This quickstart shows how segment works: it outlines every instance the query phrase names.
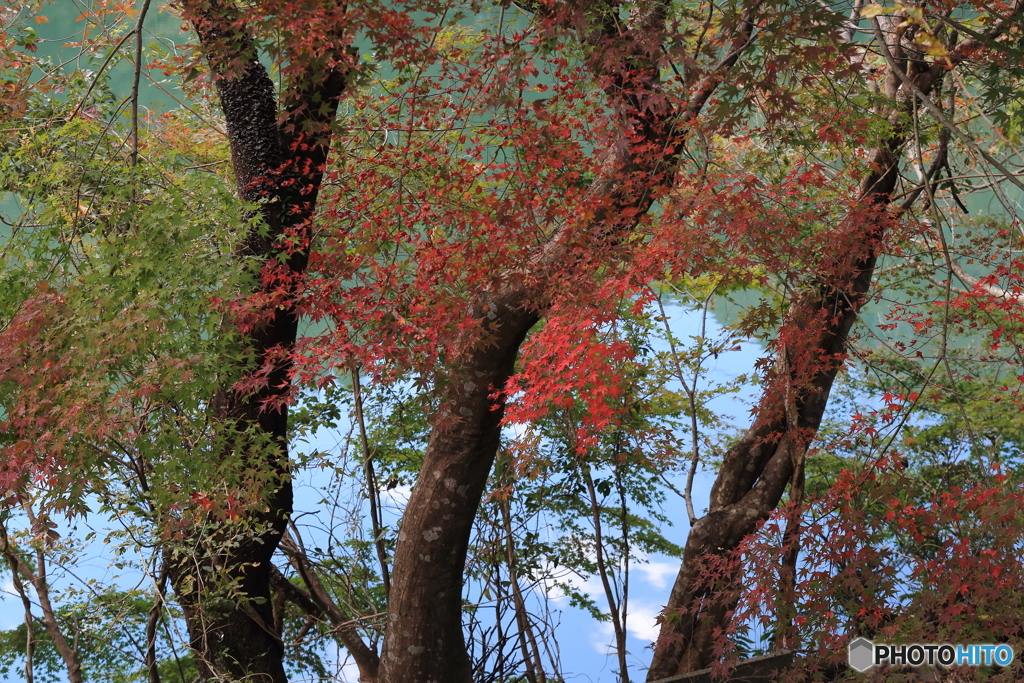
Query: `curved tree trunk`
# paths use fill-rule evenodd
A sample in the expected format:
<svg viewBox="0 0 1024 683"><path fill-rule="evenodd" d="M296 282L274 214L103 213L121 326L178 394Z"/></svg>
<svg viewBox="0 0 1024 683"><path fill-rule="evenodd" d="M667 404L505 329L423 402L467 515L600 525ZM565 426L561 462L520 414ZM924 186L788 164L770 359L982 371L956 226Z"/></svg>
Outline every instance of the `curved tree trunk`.
<svg viewBox="0 0 1024 683"><path fill-rule="evenodd" d="M864 234L869 252L848 264L855 275L844 289L826 287L795 302L785 323L790 333L801 330L813 332L781 348L776 364L776 374L769 386L755 422L741 440L727 451L712 490L708 513L692 526L685 546L683 562L666 606L659 639L648 675L649 681L704 668L712 662L714 650L713 633L728 624L728 614L735 606L740 590L738 560L729 556L777 506L822 419L831 386L846 355L847 338L871 281L884 217ZM891 180L883 181L894 185L896 161L888 155ZM787 398L791 386L797 398ZM807 383L808 370L814 378Z"/></svg>
<svg viewBox="0 0 1024 683"><path fill-rule="evenodd" d="M610 146L603 173L590 185L589 194L597 209L586 224L565 225L534 257L530 277L519 274L505 277L507 284L494 294L480 296L474 312L488 338L461 367L448 370L451 378L429 441L424 463L402 519L395 555L380 680L389 683L471 683L471 669L462 627L462 577L472 525L499 445L503 409L489 397L504 386L514 368L519 346L553 295L542 283L527 289L522 281L544 282L544 274L553 267L591 268L569 250L570 239L582 237L599 249L621 242L636 226L658 196L673 185L687 128L749 43L754 24L745 15L724 59L695 85L687 106L674 111L660 92L660 52L667 13L667 2L654 2L626 26L620 25L615 2L604 6L547 8L535 3L529 7L545 19L574 29L592 53L592 69L607 81L606 93L621 118L621 138Z"/></svg>
<svg viewBox="0 0 1024 683"><path fill-rule="evenodd" d="M948 69L962 62L978 46L974 40L961 44L956 52L930 65L907 57L900 41L911 39L895 28L897 17L884 37L892 61L884 90L892 105L883 113L895 131L872 155L859 189L859 215L846 217L855 233L843 238L850 247L843 261L822 264L821 272L837 274L794 301L778 336L778 352L772 374L753 423L745 435L726 453L711 493L708 513L693 524L686 543L682 564L663 613L661 629L647 680L652 681L705 668L714 661L713 634L726 628L741 590L739 559L733 556L741 541L775 510L797 467L801 472L804 456L819 427L836 374L846 360L849 333L870 288L878 252L890 220L889 211L898 178L899 151L912 131L905 115L918 103L908 81L927 97ZM1013 13L988 33L994 39L1024 8L1024 2L1016 2ZM896 213L904 212L920 192L920 188ZM928 173L933 175L943 163L938 158Z"/></svg>
<svg viewBox="0 0 1024 683"><path fill-rule="evenodd" d="M383 681L416 681L420 683L458 683L471 681L471 666L464 641L462 617L462 580L471 529L499 443L503 411L488 397L503 386L513 370L518 349L527 332L538 319L538 315L505 303L497 309L501 326L496 326L497 340L476 350L466 364L455 371L438 420L455 425L436 427L431 434L424 461L402 519L394 561L385 641L382 653Z"/></svg>

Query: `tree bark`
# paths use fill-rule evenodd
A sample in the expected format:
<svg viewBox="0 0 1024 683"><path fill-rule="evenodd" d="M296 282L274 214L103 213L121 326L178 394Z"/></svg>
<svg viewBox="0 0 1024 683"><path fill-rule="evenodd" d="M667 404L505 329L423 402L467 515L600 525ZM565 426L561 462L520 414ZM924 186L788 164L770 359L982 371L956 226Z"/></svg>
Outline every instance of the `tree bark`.
<svg viewBox="0 0 1024 683"><path fill-rule="evenodd" d="M261 306L254 321L243 330L243 339L263 380L250 392L224 385L211 400L211 412L224 431L224 455L243 453L244 468L273 477L263 491L263 499L244 514L253 531L228 540L196 521L188 549L179 549L167 570L183 610L200 674L204 680L256 680L271 683L286 683L280 634L276 633L270 596L271 560L292 510L292 490L287 465L287 397L291 387L288 354L298 335L293 292L307 265L312 218L330 145L329 128L345 88L350 62L342 35L336 44L323 46L323 59L306 65L302 75L295 77L284 98L284 114L279 114L274 85L263 66L236 6L215 2L186 7L215 77L226 122L238 192L245 201L261 202L260 215L265 229L253 229L236 249L239 257L262 261L263 269L252 293Z"/></svg>
<svg viewBox="0 0 1024 683"><path fill-rule="evenodd" d="M691 99L678 110L669 105L660 88L660 53L668 4L655 1L626 26L620 25L617 11L583 10L570 4L557 9L534 3L529 10L545 14L542 19L573 28L592 54L591 68L606 81L605 91L620 117L621 137L609 146L604 170L587 190L598 208L587 223L566 224L533 258L530 273L507 274L503 288L480 296L472 311L489 341L477 347L466 362L448 371L451 378L441 400L437 426L432 430L423 465L402 519L392 571L392 584L380 679L387 683L470 683L472 674L462 628L462 577L472 524L499 446L503 406L489 397L504 387L513 370L520 344L554 295L543 283L550 269L593 267L572 252L569 244L583 242L599 251L621 242L636 226L660 194L672 187L678 167L680 151L691 123L748 44L754 27L749 15L743 18L724 59L693 87Z"/></svg>
<svg viewBox="0 0 1024 683"><path fill-rule="evenodd" d="M502 407L490 398L512 374L519 346L553 294L542 284L552 269L591 267L574 250L582 241L603 249L616 244L632 231L660 194L672 186L687 129L750 40L754 24L745 16L723 60L694 85L690 101L675 111L660 90L661 48L668 3L653 2L624 25L613 1L602 12L573 4L546 18L575 29L592 54L591 64L619 116L623 135L609 149L604 172L591 184L590 195L598 209L587 223L567 225L533 257L531 273L510 273L495 291L480 294L473 311L489 338L450 374L419 478L405 512L396 549L380 679L388 682L470 681L471 672L462 629L462 577L471 528L500 439ZM254 468L278 473L278 482L266 498L267 509L250 517L266 530L226 551L215 538L202 538L199 553L170 566L170 575L184 609L203 678L255 676L269 682L283 681L282 644L275 630L269 592L272 556L291 510L291 492L285 467L286 396L289 386L287 352L295 341L297 321L288 292L306 268L308 229L329 145L327 136L297 140L287 132L306 130L294 120L278 125L272 85L233 5L196 4L191 18L215 73L228 128L239 192L246 200L261 201L266 233L252 232L240 248L240 256L257 257L267 263L257 292L268 300L266 319L247 332L246 341L266 374L266 383L244 396L225 387L212 401L215 416L236 426L236 449L253 445L241 434L253 424L276 448L251 448ZM286 112L321 112L319 123L329 124L344 86L345 68L338 68L291 91ZM232 608L217 610L205 601L214 587L205 585L208 572L237 583L242 600ZM278 243L287 235L300 246L286 251ZM328 102L329 114L313 105ZM535 11L556 11L540 4Z"/></svg>
<svg viewBox="0 0 1024 683"><path fill-rule="evenodd" d="M504 386L513 369L519 346L530 328L538 319L538 314L499 300L493 304L501 324L492 325L497 337L493 344L479 347L462 367L452 372L451 387L443 403L441 421L458 421L458 425L433 429L423 463L402 520L392 570L393 577L382 658L382 680L389 682L454 683L471 681L471 666L465 645L462 621L462 580L471 529L499 443L503 410L488 397Z"/></svg>
<svg viewBox="0 0 1024 683"><path fill-rule="evenodd" d="M857 203L862 215L846 217L855 231L845 258L823 264L819 272L840 274L813 286L793 303L778 336L776 361L755 419L745 435L727 451L711 492L708 513L693 524L685 546L682 564L663 613L661 629L647 678L648 682L705 668L714 661L714 633L727 627L741 590L739 559L731 556L740 544L776 507L817 432L836 376L847 357L849 333L868 294L880 246L890 221L889 210L897 181L899 152L911 131L904 115L916 105L914 90L906 86L909 80L925 96L938 84L947 69L960 64L979 44L967 41L948 57L931 64L909 58L902 48L912 37L894 28L884 36L890 55L896 55L884 87L892 105L883 113L894 131L873 153L868 164L869 172L860 183ZM999 35L1011 19L1024 11L1024 3L1017 1L1011 14L988 33L990 39Z"/></svg>

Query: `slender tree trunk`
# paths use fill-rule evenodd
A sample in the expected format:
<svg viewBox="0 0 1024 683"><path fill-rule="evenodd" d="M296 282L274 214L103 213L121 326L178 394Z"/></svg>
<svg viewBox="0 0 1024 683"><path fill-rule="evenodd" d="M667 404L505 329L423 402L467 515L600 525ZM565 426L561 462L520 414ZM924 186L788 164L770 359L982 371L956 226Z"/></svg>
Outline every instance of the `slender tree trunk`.
<svg viewBox="0 0 1024 683"><path fill-rule="evenodd" d="M11 572L12 582L23 603L26 629L26 655L25 673L27 681L33 679L33 656L35 643L31 603L24 588L23 578L32 584L40 607L43 613L43 621L46 631L63 662L70 683L84 683L77 648L68 642L54 612L50 597L49 584L47 576L44 551L40 548L36 553L36 567L31 567L11 544L5 525L0 519L0 555L6 560ZM37 519L27 505L26 511L34 524Z"/></svg>
<svg viewBox="0 0 1024 683"><path fill-rule="evenodd" d="M519 581L517 561L509 500L503 500L499 502L504 534L503 542L509 571L510 589L512 593L518 632L518 638L523 658L527 683L547 683L540 651Z"/></svg>
<svg viewBox="0 0 1024 683"><path fill-rule="evenodd" d="M595 560L609 610L616 646L616 654L619 665L619 683L629 683L628 670L626 659L627 650L626 645L625 616L626 600L619 599L613 586L614 577L608 567L604 554L603 528L601 521L601 508L589 466L582 464L581 471L588 492L592 522L594 529L594 544ZM628 554L624 562L628 566Z"/></svg>
<svg viewBox="0 0 1024 683"><path fill-rule="evenodd" d="M291 582L276 568L272 569L271 580L275 593L290 601L304 611L311 617L318 619L326 617L340 640L355 662L359 671L359 681L363 683L376 683L379 665L379 655L363 641L353 621L344 614L339 606L334 602L302 550L289 536L282 543L282 547L308 588L307 592Z"/></svg>
<svg viewBox="0 0 1024 683"><path fill-rule="evenodd" d="M682 564L663 614L661 630L647 678L648 682L704 668L714 660L713 633L728 626L729 616L739 596L741 569L733 551L777 506L820 425L834 380L847 355L849 334L870 287L880 245L890 220L889 209L897 182L899 153L910 132L905 114L918 104L910 84L927 97L948 69L959 64L979 45L974 40L961 44L957 51L931 65L907 57L901 42L911 38L896 28L898 16L883 37L890 55L895 55L884 88L892 104L883 114L895 132L875 150L868 164L869 172L860 183L858 202L860 216L847 216L854 233L844 238L850 247L845 257L822 265L821 272L839 274L813 288L795 301L779 334L776 364L753 423L745 435L726 453L712 489L708 513L693 524L686 543ZM994 39L1024 10L1024 2L1017 2L1010 16L997 24L987 36ZM933 175L944 161L944 150L929 171ZM917 191L896 213L906 210L918 195Z"/></svg>

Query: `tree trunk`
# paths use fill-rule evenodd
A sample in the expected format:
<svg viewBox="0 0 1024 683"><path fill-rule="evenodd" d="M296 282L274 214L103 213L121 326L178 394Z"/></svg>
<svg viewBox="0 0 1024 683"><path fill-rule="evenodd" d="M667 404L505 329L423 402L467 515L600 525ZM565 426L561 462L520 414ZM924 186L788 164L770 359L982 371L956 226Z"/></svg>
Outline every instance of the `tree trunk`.
<svg viewBox="0 0 1024 683"><path fill-rule="evenodd" d="M504 386L513 369L518 349L527 332L538 319L538 314L497 301L490 310L497 312L500 325L493 325L498 338L488 345L481 344L461 368L454 370L438 421L442 424L432 431L423 464L402 519L392 572L393 577L383 651L381 680L390 683L471 683L471 665L465 645L462 620L462 580L471 529L499 444L503 410L489 396Z"/></svg>
<svg viewBox="0 0 1024 683"><path fill-rule="evenodd" d="M855 275L843 291L827 286L795 303L786 322L788 330L821 330L780 349L775 374L754 423L743 438L727 452L712 490L708 513L693 525L686 543L683 562L666 606L660 635L647 679L651 681L708 667L714 657L713 631L728 624L728 615L739 597L738 560L730 556L739 545L776 507L792 477L794 465L801 460L820 423L832 383L845 357L847 337L871 280L880 233L881 220L864 235L869 252L852 263ZM819 367L810 383L800 377L813 367ZM792 386L798 395L795 400L788 399L786 388Z"/></svg>
<svg viewBox="0 0 1024 683"><path fill-rule="evenodd" d="M477 348L465 363L448 371L451 378L427 447L424 463L403 516L392 571L392 585L380 678L385 683L471 682L471 668L462 628L462 576L471 529L500 441L502 406L488 397L503 387L513 371L519 346L555 294L544 282L549 269L588 269L594 265L568 245L590 244L597 254L624 240L659 196L673 185L687 129L749 42L753 25L748 15L742 19L725 58L693 87L693 95L683 108L675 111L660 93L660 56L667 6L658 1L633 17L628 27L620 26L616 12L560 10L536 4L529 9L542 14L542 19L574 28L593 56L592 69L606 82L605 91L621 119L621 138L610 145L604 169L588 189L595 208L589 220L581 224L569 221L533 258L531 274L507 274L506 285L493 295L482 295L473 311L490 341ZM523 282L541 283L528 288Z"/></svg>
<svg viewBox="0 0 1024 683"><path fill-rule="evenodd" d="M715 655L714 633L725 629L739 597L741 568L733 552L777 506L796 467L801 465L809 444L817 433L836 374L846 359L849 333L870 287L878 251L890 219L888 214L898 177L898 154L911 131L905 114L918 104L908 81L927 97L948 69L961 63L979 44L967 40L954 52L931 65L907 57L902 44L912 38L896 28L897 17L883 39L898 62L890 67L884 93L890 97L891 107L882 113L892 126L893 134L875 150L867 165L871 170L861 181L858 198L859 214L846 217L854 233L841 239L850 246L845 259L823 264L819 272L835 274L795 301L779 334L777 359L754 422L745 435L726 453L711 493L708 514L693 524L685 546L682 564L663 614L661 629L647 678L648 682L708 667ZM1024 2L1016 2L1012 14L988 33L990 39L999 35L1024 8ZM896 213L906 210L920 192L920 188ZM943 160L938 158L928 173L935 174Z"/></svg>
<svg viewBox="0 0 1024 683"><path fill-rule="evenodd" d="M261 305L253 322L243 329L243 341L251 352L263 381L247 392L224 385L211 400L211 413L224 431L224 456L242 454L242 467L271 480L263 484L262 500L244 513L251 530L227 539L222 531L208 532L202 520L195 521L187 549L180 548L167 568L185 616L201 678L205 680L257 680L269 683L286 683L281 636L275 629L270 591L272 558L292 511L292 488L287 465L287 398L290 388L290 350L297 336L294 290L307 265L311 221L329 148L329 129L345 86L350 60L340 36L337 45L324 46L320 62L307 64L302 75L295 77L285 97L285 114L279 115L274 85L259 58L234 6L215 2L186 7L215 76L226 123L239 196L249 202L260 202L264 229L251 231L236 250L240 258L256 258L265 264L253 293ZM286 248L282 243L284 237L294 246Z"/></svg>

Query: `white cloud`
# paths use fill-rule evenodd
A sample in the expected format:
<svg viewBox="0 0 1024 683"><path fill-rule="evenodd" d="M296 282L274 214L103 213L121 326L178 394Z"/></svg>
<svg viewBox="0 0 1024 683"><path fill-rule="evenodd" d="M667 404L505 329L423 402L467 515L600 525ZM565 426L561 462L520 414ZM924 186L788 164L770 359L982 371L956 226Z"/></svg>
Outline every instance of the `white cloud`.
<svg viewBox="0 0 1024 683"><path fill-rule="evenodd" d="M568 597L560 587L556 585L551 579L545 578L540 581L540 582L548 599L560 605L562 605L568 601Z"/></svg>
<svg viewBox="0 0 1024 683"><path fill-rule="evenodd" d="M645 644L651 643L658 639L659 629L656 620L661 608L651 605L631 605L627 618L627 633ZM603 655L610 655L614 653L614 628L610 622L600 622L591 633L590 642L595 651Z"/></svg>
<svg viewBox="0 0 1024 683"><path fill-rule="evenodd" d="M503 436L512 440L521 440L530 431L531 427L530 423L508 423L503 426Z"/></svg>
<svg viewBox="0 0 1024 683"><path fill-rule="evenodd" d="M599 609L605 605L605 595L602 582L598 576L590 576L585 579L580 578L579 576L563 570L559 571L555 568L549 566L542 571L542 578L540 582L543 586L548 598L553 601L560 603L569 600L562 587L566 584L574 590L584 594L597 602ZM548 572L554 568L559 574L557 578L552 578ZM556 581L561 584L557 586Z"/></svg>
<svg viewBox="0 0 1024 683"><path fill-rule="evenodd" d="M359 671L355 662L350 657L342 667L340 671L340 680L349 683L356 683L359 679Z"/></svg>
<svg viewBox="0 0 1024 683"><path fill-rule="evenodd" d="M595 651L603 656L610 656L614 651L614 628L610 622L602 622L597 624L596 630L592 631L590 635L591 644Z"/></svg>
<svg viewBox="0 0 1024 683"><path fill-rule="evenodd" d="M648 643L655 641L659 634L659 628L656 623L656 619L660 612L660 608L652 605L639 605L631 602L627 618L627 631L634 637Z"/></svg>
<svg viewBox="0 0 1024 683"><path fill-rule="evenodd" d="M573 583L581 592L585 593L593 599L598 601L599 606L604 604L606 597L603 584L598 576L589 576L584 582L574 581Z"/></svg>
<svg viewBox="0 0 1024 683"><path fill-rule="evenodd" d="M394 505L404 508L411 495L412 485L399 485L394 488L385 490L381 492L382 497L387 499Z"/></svg>
<svg viewBox="0 0 1024 683"><path fill-rule="evenodd" d="M679 570L679 563L657 562L631 564L631 571L641 571L645 576L646 580L653 588L660 589L664 589L668 587L668 579L674 579Z"/></svg>

